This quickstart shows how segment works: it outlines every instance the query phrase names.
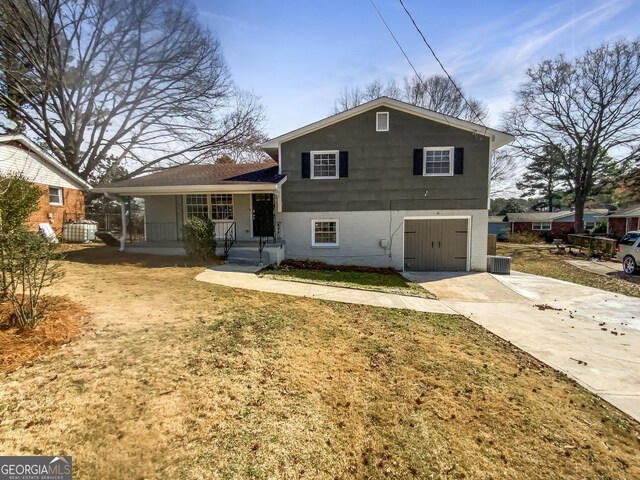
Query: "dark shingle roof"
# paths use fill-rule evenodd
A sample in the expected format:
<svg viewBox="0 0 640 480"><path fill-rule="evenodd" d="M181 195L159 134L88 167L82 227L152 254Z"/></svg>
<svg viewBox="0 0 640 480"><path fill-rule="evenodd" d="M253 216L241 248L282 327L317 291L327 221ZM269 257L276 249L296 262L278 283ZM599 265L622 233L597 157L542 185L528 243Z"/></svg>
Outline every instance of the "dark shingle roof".
<svg viewBox="0 0 640 480"><path fill-rule="evenodd" d="M221 185L279 183L286 175L278 173L278 165L274 162L265 162L264 163L224 164L184 165L131 179L101 185L97 187L150 187L198 185Z"/></svg>

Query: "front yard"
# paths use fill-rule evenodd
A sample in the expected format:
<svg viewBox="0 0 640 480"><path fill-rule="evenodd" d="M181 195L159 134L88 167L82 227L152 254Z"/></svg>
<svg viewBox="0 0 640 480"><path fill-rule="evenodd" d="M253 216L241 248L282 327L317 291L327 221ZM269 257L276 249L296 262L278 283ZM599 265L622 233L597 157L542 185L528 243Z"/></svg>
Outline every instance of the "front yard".
<svg viewBox="0 0 640 480"><path fill-rule="evenodd" d="M609 275L600 275L583 270L566 262L568 260L585 257L574 257L567 254L557 254L556 247L543 244L533 244L527 245L511 243L498 243L497 254L511 257L511 267L515 270L522 272L554 278L561 280L630 296L640 297L640 276L634 275L628 275L623 272L621 266L619 272L613 272Z"/></svg>
<svg viewBox="0 0 640 480"><path fill-rule="evenodd" d="M83 337L31 365L0 377L0 450L4 455L73 454L75 478L213 478L474 478L576 478L609 479L640 478L640 428L637 424L579 386L461 316L448 316L334 303L220 287L193 281L203 267L164 257L135 257L105 248L90 248L70 254L65 264L68 274L58 292L84 304L90 314Z"/></svg>

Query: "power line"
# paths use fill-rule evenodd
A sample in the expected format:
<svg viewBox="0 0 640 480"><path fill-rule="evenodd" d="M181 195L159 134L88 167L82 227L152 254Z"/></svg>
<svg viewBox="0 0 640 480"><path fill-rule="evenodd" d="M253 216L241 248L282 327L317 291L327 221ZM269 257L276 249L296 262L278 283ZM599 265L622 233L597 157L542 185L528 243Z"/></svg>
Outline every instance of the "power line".
<svg viewBox="0 0 640 480"><path fill-rule="evenodd" d="M398 47L413 70L418 79L419 79L420 83L424 83L420 75L403 48L396 37L388 24L380 11L373 0L370 0L372 5L378 14L387 29Z"/></svg>
<svg viewBox="0 0 640 480"><path fill-rule="evenodd" d="M434 50L426 39L426 38L402 0L398 0L406 13L412 22L415 28L420 35L423 41L446 75L449 80L455 88L462 98L467 106L470 110L476 117L480 124L487 129L486 125L483 122L479 115L467 100L460 89L446 69L436 54Z"/></svg>
<svg viewBox="0 0 640 480"><path fill-rule="evenodd" d="M417 70L409 58L402 46L386 21L384 17L373 0L369 0L374 8L393 39L412 69L421 85L423 85L426 89L426 84ZM448 125L449 123L447 116L442 113L441 114Z"/></svg>

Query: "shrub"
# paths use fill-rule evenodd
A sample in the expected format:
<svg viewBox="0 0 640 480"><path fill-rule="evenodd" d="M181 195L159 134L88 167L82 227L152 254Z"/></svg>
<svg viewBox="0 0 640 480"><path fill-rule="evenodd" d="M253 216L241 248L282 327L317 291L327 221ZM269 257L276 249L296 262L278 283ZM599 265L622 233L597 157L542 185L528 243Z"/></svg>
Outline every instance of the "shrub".
<svg viewBox="0 0 640 480"><path fill-rule="evenodd" d="M600 222L596 224L596 226L588 233L593 234L606 234L607 232L607 223L605 222Z"/></svg>
<svg viewBox="0 0 640 480"><path fill-rule="evenodd" d="M200 258L204 260L208 260L216 257L215 223L208 218L194 217L185 222L183 229L184 235L184 243L186 251L189 256Z"/></svg>
<svg viewBox="0 0 640 480"><path fill-rule="evenodd" d="M39 187L35 185L19 174L11 174L7 175L0 175L0 233L5 234L21 229L31 214L37 210L39 198L43 193Z"/></svg>
<svg viewBox="0 0 640 480"><path fill-rule="evenodd" d="M12 315L9 319L9 325L21 328L34 328L43 317L45 310L45 305L40 300L42 289L51 285L63 275L58 261L59 255L55 244L51 244L39 234L23 230L18 230L13 232L0 235L0 247L3 253L0 259L0 265L2 269L2 285L5 297L11 304L13 308Z"/></svg>
<svg viewBox="0 0 640 480"><path fill-rule="evenodd" d="M528 244L541 243L541 239L538 233L530 232L518 232L510 234L509 238L509 242L520 244Z"/></svg>

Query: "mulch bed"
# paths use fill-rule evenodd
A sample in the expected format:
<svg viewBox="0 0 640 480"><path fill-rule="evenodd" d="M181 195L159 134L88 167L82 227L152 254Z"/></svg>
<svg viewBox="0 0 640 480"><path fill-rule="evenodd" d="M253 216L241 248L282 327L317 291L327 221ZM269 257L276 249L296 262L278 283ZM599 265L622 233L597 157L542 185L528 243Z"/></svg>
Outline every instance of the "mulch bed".
<svg viewBox="0 0 640 480"><path fill-rule="evenodd" d="M43 301L47 302L45 317L35 328L21 330L15 327L7 327L7 320L12 313L11 306L6 303L0 304L0 372L12 372L24 365L29 364L38 357L56 350L78 337L83 331L85 322L89 315L84 307L66 297L46 297Z"/></svg>
<svg viewBox="0 0 640 480"><path fill-rule="evenodd" d="M286 259L281 262L279 266L274 268L275 269L291 268L311 270L333 271L370 273L374 273L392 275L398 275L398 271L391 267L372 267L348 265L332 265L317 261L307 260L302 260Z"/></svg>

